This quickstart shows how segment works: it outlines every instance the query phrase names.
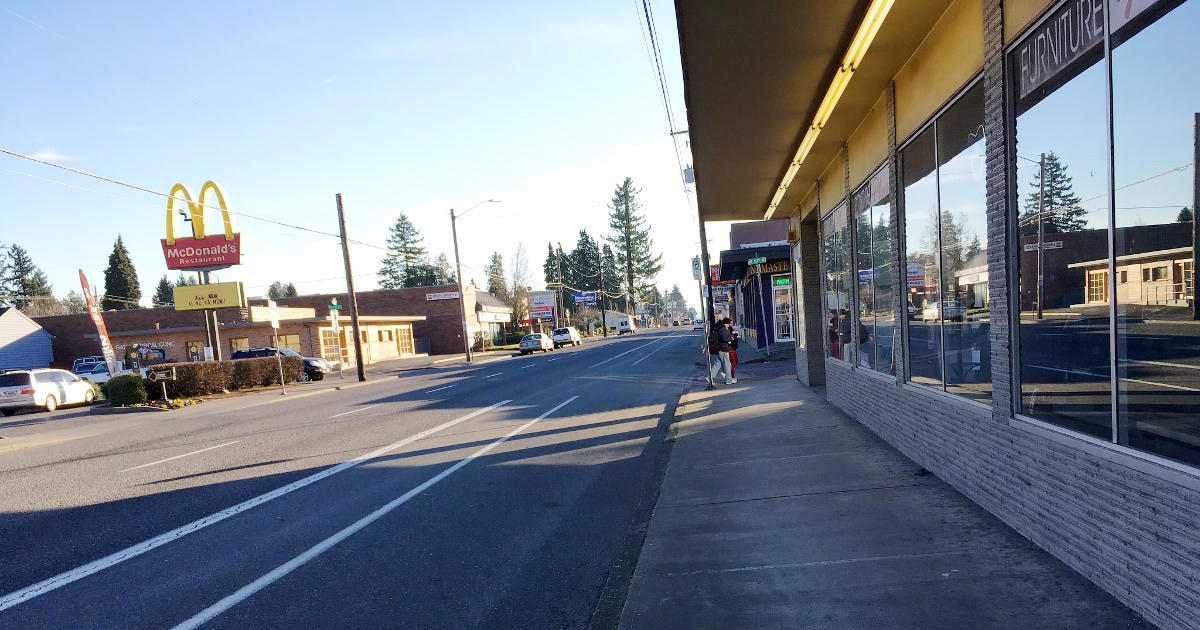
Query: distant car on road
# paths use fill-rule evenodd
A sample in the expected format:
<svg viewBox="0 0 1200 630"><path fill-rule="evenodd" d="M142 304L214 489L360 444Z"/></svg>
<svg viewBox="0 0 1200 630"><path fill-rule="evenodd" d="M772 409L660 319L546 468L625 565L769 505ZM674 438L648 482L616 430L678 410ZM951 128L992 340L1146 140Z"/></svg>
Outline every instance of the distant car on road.
<svg viewBox="0 0 1200 630"><path fill-rule="evenodd" d="M539 350L546 352L555 349L555 345L552 339L544 333L533 333L524 336L519 343L519 348L520 354L524 355Z"/></svg>
<svg viewBox="0 0 1200 630"><path fill-rule="evenodd" d="M702 319L698 318L693 320L693 330L704 330L704 323Z"/></svg>
<svg viewBox="0 0 1200 630"><path fill-rule="evenodd" d="M74 359L71 370L76 374L82 374L91 372L96 365L105 363L104 356L87 356Z"/></svg>
<svg viewBox="0 0 1200 630"><path fill-rule="evenodd" d="M939 304L926 304L922 312L922 319L926 321L965 321L966 307L955 299L948 299Z"/></svg>
<svg viewBox="0 0 1200 630"><path fill-rule="evenodd" d="M577 346L581 344L581 336L578 330L573 327L563 327L553 330L552 335L553 344L556 349L568 345L572 345Z"/></svg>
<svg viewBox="0 0 1200 630"><path fill-rule="evenodd" d="M24 408L42 408L49 412L54 412L60 405L89 404L95 399L95 391L90 383L65 370L55 369L10 370L0 375L0 413L9 417Z"/></svg>
<svg viewBox="0 0 1200 630"><path fill-rule="evenodd" d="M299 357L303 362L303 369L300 381L316 381L321 380L332 371L332 367L324 358L305 357L293 350L286 348L263 347L234 351L231 355L231 359L241 359L265 357L273 357L277 355Z"/></svg>

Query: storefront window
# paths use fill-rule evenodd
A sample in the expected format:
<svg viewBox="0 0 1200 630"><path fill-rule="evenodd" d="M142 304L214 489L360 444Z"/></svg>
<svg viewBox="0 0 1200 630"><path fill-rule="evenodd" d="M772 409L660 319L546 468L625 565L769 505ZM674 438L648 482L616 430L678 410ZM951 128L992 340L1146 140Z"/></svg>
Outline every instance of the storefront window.
<svg viewBox="0 0 1200 630"><path fill-rule="evenodd" d="M1143 27L1148 16L1124 26L1114 20L1112 74L1114 123L1116 268L1123 271L1141 263L1143 274L1135 274L1114 293L1117 309L1116 329L1117 416L1119 441L1144 450L1192 463L1200 463L1200 330L1195 321L1196 305L1190 278L1196 254L1193 246L1195 137L1200 109L1200 78L1192 70L1200 61L1194 38L1200 23L1200 1L1190 0ZM1168 62L1172 70L1150 72Z"/></svg>
<svg viewBox="0 0 1200 630"><path fill-rule="evenodd" d="M938 239L938 205L935 142L934 129L930 127L919 135L903 149L899 156L903 199L906 252L906 310L908 321L908 364L910 381L942 386L942 348L941 329L937 321L937 312L941 291Z"/></svg>
<svg viewBox="0 0 1200 630"><path fill-rule="evenodd" d="M984 401L991 400L991 387L986 228L986 212L982 82L975 83L901 152L901 182L903 187L906 247L906 277L910 380L942 387L946 391Z"/></svg>
<svg viewBox="0 0 1200 630"><path fill-rule="evenodd" d="M286 335L272 336L272 343L274 347L288 348L297 352L301 352L300 343L300 336L295 334L284 334Z"/></svg>
<svg viewBox="0 0 1200 630"><path fill-rule="evenodd" d="M882 169L870 178L852 197L852 208L856 218L856 267L858 288L859 348L858 365L889 374L896 373L891 356L896 333L893 300L896 278L891 232L890 193L887 169Z"/></svg>
<svg viewBox="0 0 1200 630"><path fill-rule="evenodd" d="M796 324L796 330L800 333L794 335L797 348L804 349L806 345L804 310L803 292L797 281L792 291L793 295L795 308L793 313ZM792 247L791 255L792 259L792 268L794 271L794 276L798 281L802 275L800 272L802 263L800 253L800 245L798 244Z"/></svg>
<svg viewBox="0 0 1200 630"><path fill-rule="evenodd" d="M824 296L828 322L827 327L829 357L845 361L852 361L853 349L850 292L853 286L850 280L850 233L847 207L843 203L823 219L821 224L822 238L822 257L824 269Z"/></svg>

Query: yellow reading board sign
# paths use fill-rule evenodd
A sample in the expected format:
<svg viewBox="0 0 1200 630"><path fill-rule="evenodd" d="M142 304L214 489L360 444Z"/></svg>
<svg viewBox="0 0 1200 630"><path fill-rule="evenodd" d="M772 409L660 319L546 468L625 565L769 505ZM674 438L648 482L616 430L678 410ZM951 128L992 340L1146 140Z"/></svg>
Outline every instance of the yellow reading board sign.
<svg viewBox="0 0 1200 630"><path fill-rule="evenodd" d="M202 285L177 286L173 288L175 310L192 310L230 308L246 308L246 303L242 282L227 282Z"/></svg>

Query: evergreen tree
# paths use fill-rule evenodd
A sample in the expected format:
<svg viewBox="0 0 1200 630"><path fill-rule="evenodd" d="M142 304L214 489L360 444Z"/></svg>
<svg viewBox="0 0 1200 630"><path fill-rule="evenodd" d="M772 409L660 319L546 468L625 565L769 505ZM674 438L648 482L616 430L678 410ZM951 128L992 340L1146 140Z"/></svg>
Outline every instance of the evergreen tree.
<svg viewBox="0 0 1200 630"><path fill-rule="evenodd" d="M1193 221L1193 212L1189 207L1185 206L1180 211L1176 218L1176 222L1184 223Z"/></svg>
<svg viewBox="0 0 1200 630"><path fill-rule="evenodd" d="M294 284L290 282L283 286L284 293L282 297L294 297L298 296L298 292Z"/></svg>
<svg viewBox="0 0 1200 630"><path fill-rule="evenodd" d="M435 260L434 265L435 284L442 285L453 284L457 284L457 278L452 266L445 253L440 253Z"/></svg>
<svg viewBox="0 0 1200 630"><path fill-rule="evenodd" d="M408 276L405 281L404 287L412 287L431 286L440 284L437 278L437 271L434 265L430 264L427 259L422 259L410 267Z"/></svg>
<svg viewBox="0 0 1200 630"><path fill-rule="evenodd" d="M610 310L620 310L627 313L629 309L629 302L622 287L624 279L618 266L617 258L612 247L606 244L602 247L601 268L605 298L603 308Z"/></svg>
<svg viewBox="0 0 1200 630"><path fill-rule="evenodd" d="M105 274L105 292L100 305L103 310L129 310L139 308L139 302L141 298L141 292L137 274L130 260L128 251L119 235L114 245Z"/></svg>
<svg viewBox="0 0 1200 630"><path fill-rule="evenodd" d="M291 297L296 297L298 292L294 284L290 282L285 284L279 281L275 281L268 287L267 297L271 299L275 299Z"/></svg>
<svg viewBox="0 0 1200 630"><path fill-rule="evenodd" d="M173 285L176 286L193 286L198 284L198 279L181 271Z"/></svg>
<svg viewBox="0 0 1200 630"><path fill-rule="evenodd" d="M660 255L653 255L653 243L649 235L649 228L644 217L640 215L641 205L636 198L641 191L633 186L632 178L627 177L614 191L610 204L609 225L610 231L608 239L615 251L617 265L623 278L620 287L625 295L623 311L633 312L636 300L643 292L643 288L651 284L663 267Z"/></svg>
<svg viewBox="0 0 1200 630"><path fill-rule="evenodd" d="M484 270L487 275L487 292L493 295L506 303L509 303L509 293L502 255L498 252L494 252L491 256L490 261Z"/></svg>
<svg viewBox="0 0 1200 630"><path fill-rule="evenodd" d="M85 298L78 292L72 290L60 301L66 313L70 314L83 313L87 312L87 307Z"/></svg>
<svg viewBox="0 0 1200 630"><path fill-rule="evenodd" d="M23 312L39 298L53 297L51 286L42 270L35 265L27 251L19 245L13 244L8 249L7 258L7 272L3 279L2 284L8 297L8 302Z"/></svg>
<svg viewBox="0 0 1200 630"><path fill-rule="evenodd" d="M383 264L378 273L380 288L391 289L414 286L421 286L419 276L423 276L427 270L419 269L422 264L428 266L426 259L427 253L422 243L423 239L415 227L404 213L400 213L387 238L388 251L383 260Z"/></svg>
<svg viewBox="0 0 1200 630"><path fill-rule="evenodd" d="M66 310L59 300L52 295L31 297L28 305L21 310L27 317L40 317L67 314Z"/></svg>
<svg viewBox="0 0 1200 630"><path fill-rule="evenodd" d="M665 308L673 316L677 316L683 314L687 307L686 300L678 284L672 286L671 290L667 292L664 298Z"/></svg>
<svg viewBox="0 0 1200 630"><path fill-rule="evenodd" d="M1039 201L1041 209L1043 232L1047 234L1054 233L1082 231L1086 229L1086 212L1080 204L1080 199L1073 191L1072 178L1067 175L1066 167L1053 152L1044 155L1045 186L1040 186L1042 177L1040 172L1035 172L1029 186L1030 191L1025 200L1025 209L1020 219L1021 235L1037 235L1038 229Z"/></svg>
<svg viewBox="0 0 1200 630"><path fill-rule="evenodd" d="M173 288L172 284L165 274L161 278L156 288L152 301L152 306L156 308L170 306L174 304Z"/></svg>
<svg viewBox="0 0 1200 630"><path fill-rule="evenodd" d="M8 278L9 274L8 270L9 250L3 243L0 243L0 306L11 304L6 296L11 292L8 286Z"/></svg>
<svg viewBox="0 0 1200 630"><path fill-rule="evenodd" d="M569 255L564 256L563 261L564 279L568 285L579 291L596 291L599 286L599 252L598 243L584 230L580 230L576 245ZM573 294L568 293L565 297L569 306L577 315L585 307L581 304L575 304Z"/></svg>

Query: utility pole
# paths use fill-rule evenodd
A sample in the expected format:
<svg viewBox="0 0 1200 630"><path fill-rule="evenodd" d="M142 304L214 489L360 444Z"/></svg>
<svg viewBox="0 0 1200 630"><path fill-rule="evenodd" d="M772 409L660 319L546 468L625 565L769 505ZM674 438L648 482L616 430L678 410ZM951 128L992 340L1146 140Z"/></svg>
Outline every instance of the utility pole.
<svg viewBox="0 0 1200 630"><path fill-rule="evenodd" d="M556 312L556 328L562 326L562 323L557 320L562 316L565 301L563 293L564 290L562 264L562 252L561 243L558 243L557 255L558 271L558 302Z"/></svg>
<svg viewBox="0 0 1200 630"><path fill-rule="evenodd" d="M599 292L597 297L600 308L600 322L604 337L607 337L606 308L606 297L604 285L603 268L603 257L599 241L597 238L596 244L598 255L598 272Z"/></svg>
<svg viewBox="0 0 1200 630"><path fill-rule="evenodd" d="M1039 193L1038 197L1037 246L1037 301L1036 316L1039 320L1043 319L1043 297L1044 275L1043 259L1044 225L1043 221L1044 205L1045 153L1041 153L1039 161ZM944 305L939 305L939 308L944 308Z"/></svg>
<svg viewBox="0 0 1200 630"><path fill-rule="evenodd" d="M472 342L469 333L465 301L465 293L456 230L456 216L453 207L450 212L452 227L452 235L454 244L455 260L459 290L460 314L461 312L465 359L466 363L470 364L472 360L471 348Z"/></svg>
<svg viewBox="0 0 1200 630"><path fill-rule="evenodd" d="M351 329L354 340L358 378L360 382L366 381L359 325L357 302L349 254L342 198L341 193L335 195L338 214L338 218L349 299L349 304L351 319Z"/></svg>

